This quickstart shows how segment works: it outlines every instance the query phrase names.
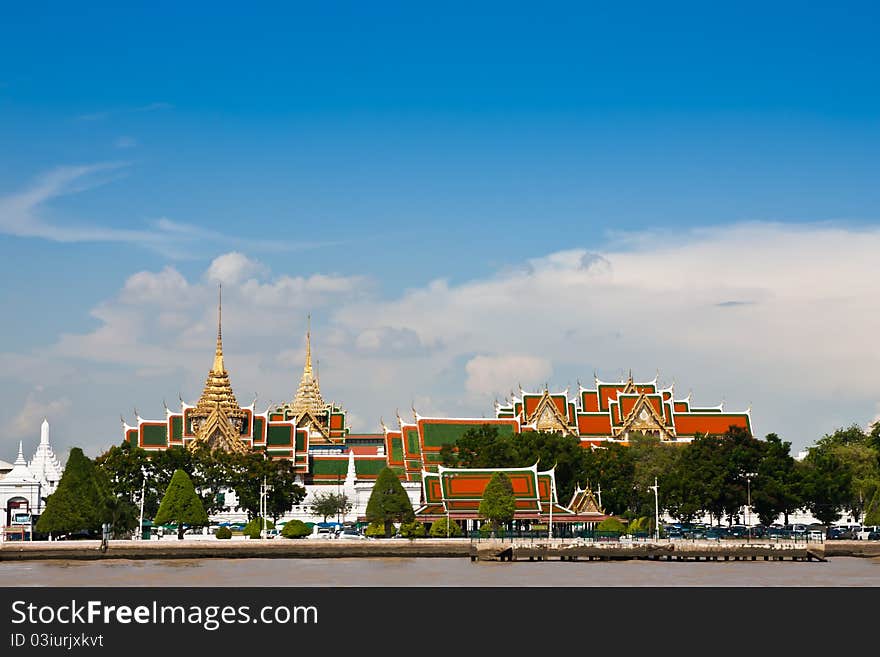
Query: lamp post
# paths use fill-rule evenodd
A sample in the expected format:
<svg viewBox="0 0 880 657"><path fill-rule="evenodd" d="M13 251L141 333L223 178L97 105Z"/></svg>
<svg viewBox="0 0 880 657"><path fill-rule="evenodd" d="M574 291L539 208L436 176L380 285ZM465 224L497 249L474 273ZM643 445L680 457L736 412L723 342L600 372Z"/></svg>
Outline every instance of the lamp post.
<svg viewBox="0 0 880 657"><path fill-rule="evenodd" d="M755 477L757 473L749 472L744 475L747 481L747 505L746 510L748 538L750 542L752 535L752 530L750 520L751 501L750 500L750 482L751 478Z"/></svg>
<svg viewBox="0 0 880 657"><path fill-rule="evenodd" d="M649 486L648 488L654 491L655 501L655 521L654 536L655 540L659 540L659 497L658 493L659 489L658 482L657 478L655 476L655 482L653 486Z"/></svg>
<svg viewBox="0 0 880 657"><path fill-rule="evenodd" d="M142 466L142 482L140 500L140 510L138 530L137 540L142 540L143 530L144 499L145 495L146 468Z"/></svg>
<svg viewBox="0 0 880 657"><path fill-rule="evenodd" d="M551 473L550 486L549 513L548 536L548 540L552 540L553 536L553 507L554 491L555 477L553 473Z"/></svg>
<svg viewBox="0 0 880 657"><path fill-rule="evenodd" d="M260 508L262 529L261 527L261 538L266 539L266 523L267 491L266 476L264 475L261 487Z"/></svg>

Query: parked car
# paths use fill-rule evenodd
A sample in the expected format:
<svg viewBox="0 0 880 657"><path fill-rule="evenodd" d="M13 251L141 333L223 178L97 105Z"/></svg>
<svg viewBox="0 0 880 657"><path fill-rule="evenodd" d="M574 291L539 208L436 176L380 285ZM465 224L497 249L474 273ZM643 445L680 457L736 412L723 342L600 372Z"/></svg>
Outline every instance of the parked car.
<svg viewBox="0 0 880 657"><path fill-rule="evenodd" d="M336 538L336 534L332 527L320 527L316 525L313 528L313 532L307 537L308 539L327 540Z"/></svg>
<svg viewBox="0 0 880 657"><path fill-rule="evenodd" d="M862 526L857 535L858 540L880 540L880 526Z"/></svg>
<svg viewBox="0 0 880 657"><path fill-rule="evenodd" d="M336 539L342 539L365 540L367 537L356 529L352 528L345 528L336 534Z"/></svg>
<svg viewBox="0 0 880 657"><path fill-rule="evenodd" d="M772 539L789 538L791 537L791 530L787 528L783 527L779 527L771 526L766 530L765 536Z"/></svg>

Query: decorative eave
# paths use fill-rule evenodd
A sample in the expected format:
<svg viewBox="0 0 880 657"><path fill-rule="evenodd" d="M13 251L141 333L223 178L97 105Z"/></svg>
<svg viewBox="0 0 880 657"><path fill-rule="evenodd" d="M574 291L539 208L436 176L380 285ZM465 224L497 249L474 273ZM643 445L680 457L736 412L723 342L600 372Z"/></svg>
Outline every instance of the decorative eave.
<svg viewBox="0 0 880 657"><path fill-rule="evenodd" d="M653 405L648 402L646 393L641 393L634 405L622 422L620 427L612 427L612 435L619 436L625 434L631 430L638 431L643 430L638 428L632 430L632 425L635 423L636 417L642 409L647 408L659 431L670 440L675 440L675 430L674 426L667 425L664 417L658 414Z"/></svg>

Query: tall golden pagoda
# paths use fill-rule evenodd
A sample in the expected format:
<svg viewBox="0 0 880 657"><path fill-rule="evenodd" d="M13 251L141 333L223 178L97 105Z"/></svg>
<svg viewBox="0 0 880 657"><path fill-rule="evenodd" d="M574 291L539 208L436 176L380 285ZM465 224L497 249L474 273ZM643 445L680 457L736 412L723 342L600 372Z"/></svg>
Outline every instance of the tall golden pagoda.
<svg viewBox="0 0 880 657"><path fill-rule="evenodd" d="M307 334L307 350L305 363L300 383L291 406L294 415L299 416L307 411L315 415L325 411L327 405L322 398L318 382L313 373L311 358L310 333L310 316Z"/></svg>
<svg viewBox="0 0 880 657"><path fill-rule="evenodd" d="M195 408L190 412L191 428L196 437L188 445L192 449L204 444L213 449L243 453L249 451L247 444L240 439L247 414L239 405L231 387L228 373L224 365L222 343L222 287L218 293L218 330L214 363L208 374L202 394Z"/></svg>
<svg viewBox="0 0 880 657"><path fill-rule="evenodd" d="M293 400L277 407L273 413L283 418L295 420L297 427L309 429L310 444L339 444L343 442L348 431L345 425L345 413L338 405L326 402L321 395L318 377L312 366L310 330L310 317L309 315L306 339L306 355L302 375Z"/></svg>

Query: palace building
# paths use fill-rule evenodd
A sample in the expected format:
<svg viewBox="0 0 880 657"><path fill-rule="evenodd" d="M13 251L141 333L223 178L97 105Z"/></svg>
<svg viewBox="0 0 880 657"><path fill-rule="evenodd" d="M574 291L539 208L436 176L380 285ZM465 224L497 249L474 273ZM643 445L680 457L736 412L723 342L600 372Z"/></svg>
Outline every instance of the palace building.
<svg viewBox="0 0 880 657"><path fill-rule="evenodd" d="M545 388L542 392L528 393L520 390L520 396L513 396L504 404L496 403L496 417L516 419L524 430L557 432L578 437L584 446L597 447L609 441L627 443L631 431L654 435L666 442L690 442L698 434L723 434L731 425L751 431L750 410L739 412L726 412L722 404L712 407L697 407L691 403L691 394L682 399L675 399L674 385L664 388L658 388L656 377L653 381L635 382L631 373L625 381L605 382L594 376L594 388L579 387L577 398L569 398L567 390L552 394Z"/></svg>
<svg viewBox="0 0 880 657"><path fill-rule="evenodd" d="M722 405L702 408L691 403L691 396L676 400L673 386L659 387L656 379L637 383L631 375L623 381L605 382L595 377L594 388L578 387L577 397L569 397L568 390L551 393L549 389L512 395L505 403L495 403L495 418L423 417L414 408L412 422L397 416L397 427L390 428L381 420L382 434L351 434L343 407L324 400L312 363L311 332L307 329L305 361L299 383L291 400L258 413L254 403L241 407L234 393L224 359L222 340L222 304L219 300L215 355L199 400L192 405L180 400L180 412L165 408L165 419L145 420L136 413L135 425L122 420L124 440L151 452L176 447L196 448L201 445L233 452L264 451L269 457L290 459L309 495L294 511L294 517L308 520L308 507L314 494L333 485L355 502L354 517L363 515L373 482L386 465L398 474L421 518L430 520L442 515L470 521L483 489L494 472L443 468L441 453L445 447L453 449L467 431L489 424L502 434L516 435L529 431L553 432L576 437L584 448L593 449L615 443L627 445L632 432L656 435L665 444L689 443L697 434L723 434L731 425L751 431L750 411L726 412ZM517 520L536 521L555 514L559 522L593 522L604 517L588 490L564 507L556 500L553 470L540 471L534 466L510 470L517 499Z"/></svg>
<svg viewBox="0 0 880 657"><path fill-rule="evenodd" d="M339 404L325 402L312 363L310 329L306 335L306 357L299 384L291 400L260 412L255 409L255 402L242 407L236 399L225 363L222 340L222 299L218 304L218 327L214 359L200 397L194 405L180 400L180 411L172 411L166 405L164 420L143 419L137 412L134 425L122 418L124 440L148 451L160 451L175 447L195 449L201 445L233 452L264 451L269 457L290 459L294 462L299 481L307 489L307 497L294 510L294 517L309 520L308 507L314 495L333 486L354 502L353 516L364 513L373 481L387 464L383 434L351 434L346 422L346 412ZM419 503L421 486L414 484L405 487L414 505ZM231 492L225 496L234 507L236 496Z"/></svg>

